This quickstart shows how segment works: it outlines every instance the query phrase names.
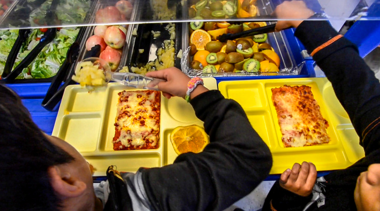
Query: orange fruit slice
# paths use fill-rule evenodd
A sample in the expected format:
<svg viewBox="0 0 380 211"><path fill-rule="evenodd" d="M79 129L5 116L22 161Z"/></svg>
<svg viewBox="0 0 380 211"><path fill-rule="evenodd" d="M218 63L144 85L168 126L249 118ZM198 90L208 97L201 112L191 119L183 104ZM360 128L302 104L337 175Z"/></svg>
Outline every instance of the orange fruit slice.
<svg viewBox="0 0 380 211"><path fill-rule="evenodd" d="M203 66L204 67L206 67L208 65L207 61L207 57L210 53L209 51L203 50L199 50L194 56L193 60L199 61Z"/></svg>
<svg viewBox="0 0 380 211"><path fill-rule="evenodd" d="M269 60L265 60L261 62L260 63L260 69L262 73L275 73L279 72L279 68L273 63L269 62Z"/></svg>
<svg viewBox="0 0 380 211"><path fill-rule="evenodd" d="M220 51L220 52L225 53L226 51L226 45L223 45L223 46Z"/></svg>
<svg viewBox="0 0 380 211"><path fill-rule="evenodd" d="M181 126L174 129L170 137L173 147L177 154L187 153L188 152L199 153L203 151L203 150L209 142L209 140L208 136L202 127L200 127L196 125L191 125L189 126Z"/></svg>
<svg viewBox="0 0 380 211"><path fill-rule="evenodd" d="M278 68L280 65L280 59L276 52L271 50L264 50L260 52L263 53L266 59L267 59L271 62L277 65Z"/></svg>
<svg viewBox="0 0 380 211"><path fill-rule="evenodd" d="M211 30L207 32L212 36L214 40L218 40L217 39L220 35L228 33L227 32L227 28L219 28L221 29Z"/></svg>
<svg viewBox="0 0 380 211"><path fill-rule="evenodd" d="M229 28L227 27L231 25L231 24L227 22L218 22L217 25L219 28Z"/></svg>
<svg viewBox="0 0 380 211"><path fill-rule="evenodd" d="M268 25L267 24L266 22L254 22L259 25L261 26L259 27L263 27Z"/></svg>
<svg viewBox="0 0 380 211"><path fill-rule="evenodd" d="M211 37L210 34L205 31L201 29L198 29L193 32L190 37L190 42L196 46L197 50L203 50L207 43L211 41Z"/></svg>

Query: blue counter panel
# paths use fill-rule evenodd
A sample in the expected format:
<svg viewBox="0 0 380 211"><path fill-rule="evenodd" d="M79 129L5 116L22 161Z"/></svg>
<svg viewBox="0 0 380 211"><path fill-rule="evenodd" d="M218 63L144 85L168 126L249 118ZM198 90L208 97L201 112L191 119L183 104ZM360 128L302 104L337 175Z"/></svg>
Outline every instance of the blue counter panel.
<svg viewBox="0 0 380 211"><path fill-rule="evenodd" d="M8 84L7 86L13 90L22 98L22 102L29 111L31 115L33 120L38 126L41 130L47 134L51 135L53 130L57 115L58 109L52 112L45 109L41 106L44 97L51 83L35 83L33 84Z"/></svg>

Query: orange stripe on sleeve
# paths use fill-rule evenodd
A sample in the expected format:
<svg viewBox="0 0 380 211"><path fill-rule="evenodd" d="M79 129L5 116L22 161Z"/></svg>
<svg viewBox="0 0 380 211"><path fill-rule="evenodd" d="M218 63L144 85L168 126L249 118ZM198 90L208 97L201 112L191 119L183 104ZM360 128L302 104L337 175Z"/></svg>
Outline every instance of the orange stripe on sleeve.
<svg viewBox="0 0 380 211"><path fill-rule="evenodd" d="M273 207L272 203L272 199L270 202L270 207L272 211L278 211Z"/></svg>
<svg viewBox="0 0 380 211"><path fill-rule="evenodd" d="M339 35L336 36L331 39L318 47L315 49L313 51L310 55L313 56L318 52L323 49L327 47L333 43L338 40L342 37L343 37L343 36L339 34Z"/></svg>

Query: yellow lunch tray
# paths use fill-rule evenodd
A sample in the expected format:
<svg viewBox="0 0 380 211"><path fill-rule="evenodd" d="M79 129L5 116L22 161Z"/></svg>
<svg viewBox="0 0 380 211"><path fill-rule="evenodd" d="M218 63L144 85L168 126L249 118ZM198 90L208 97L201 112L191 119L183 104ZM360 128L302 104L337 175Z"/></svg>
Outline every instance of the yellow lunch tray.
<svg viewBox="0 0 380 211"><path fill-rule="evenodd" d="M318 171L326 171L346 168L351 165L364 156L364 150L359 144L359 139L346 112L338 100L331 84L326 78L299 78L295 79L276 79L262 80L240 81L225 81L219 83L219 89L226 98L236 100L244 109L252 126L258 133L270 148L273 158L273 166L271 170L271 174L282 174L287 168L291 168L295 162L302 163L303 161L312 162L316 165ZM321 109L322 116L328 121L329 125L327 132L330 138L330 143L322 145L290 148L286 148L281 140L282 136L279 125L276 111L272 101L272 88L288 85L292 86L301 85L306 85L311 87L313 94Z"/></svg>
<svg viewBox="0 0 380 211"><path fill-rule="evenodd" d="M160 141L158 149L114 151L112 142L115 132L116 107L118 99L118 93L124 90L134 91L139 89L130 88L116 83L111 83L106 87L100 87L89 93L88 90L78 85L68 86L65 90L59 110L52 135L61 138L76 148L95 169L94 176L105 176L107 168L111 165L116 165L119 171L130 172L135 172L141 167L159 167L173 163L177 156L170 141L170 134L176 127L196 124L203 127L203 122L197 118L191 105L187 103L184 99L178 97L174 97L169 100L161 96L161 103ZM206 87L211 90L217 90L216 80L213 78L204 78L204 82Z"/></svg>

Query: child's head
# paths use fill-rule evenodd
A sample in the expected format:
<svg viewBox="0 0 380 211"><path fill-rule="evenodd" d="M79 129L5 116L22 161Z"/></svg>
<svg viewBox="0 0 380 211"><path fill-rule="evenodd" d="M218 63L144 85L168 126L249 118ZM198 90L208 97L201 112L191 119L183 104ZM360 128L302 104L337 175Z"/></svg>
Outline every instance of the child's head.
<svg viewBox="0 0 380 211"><path fill-rule="evenodd" d="M0 210L55 210L63 206L67 207L69 203L73 203L77 198L89 198L88 202L93 204L94 197L90 170L86 162L74 148L65 142L56 138L45 135L33 122L27 110L22 104L20 98L12 91L4 86L0 85L0 195ZM84 206L82 201L78 201L75 205Z"/></svg>

